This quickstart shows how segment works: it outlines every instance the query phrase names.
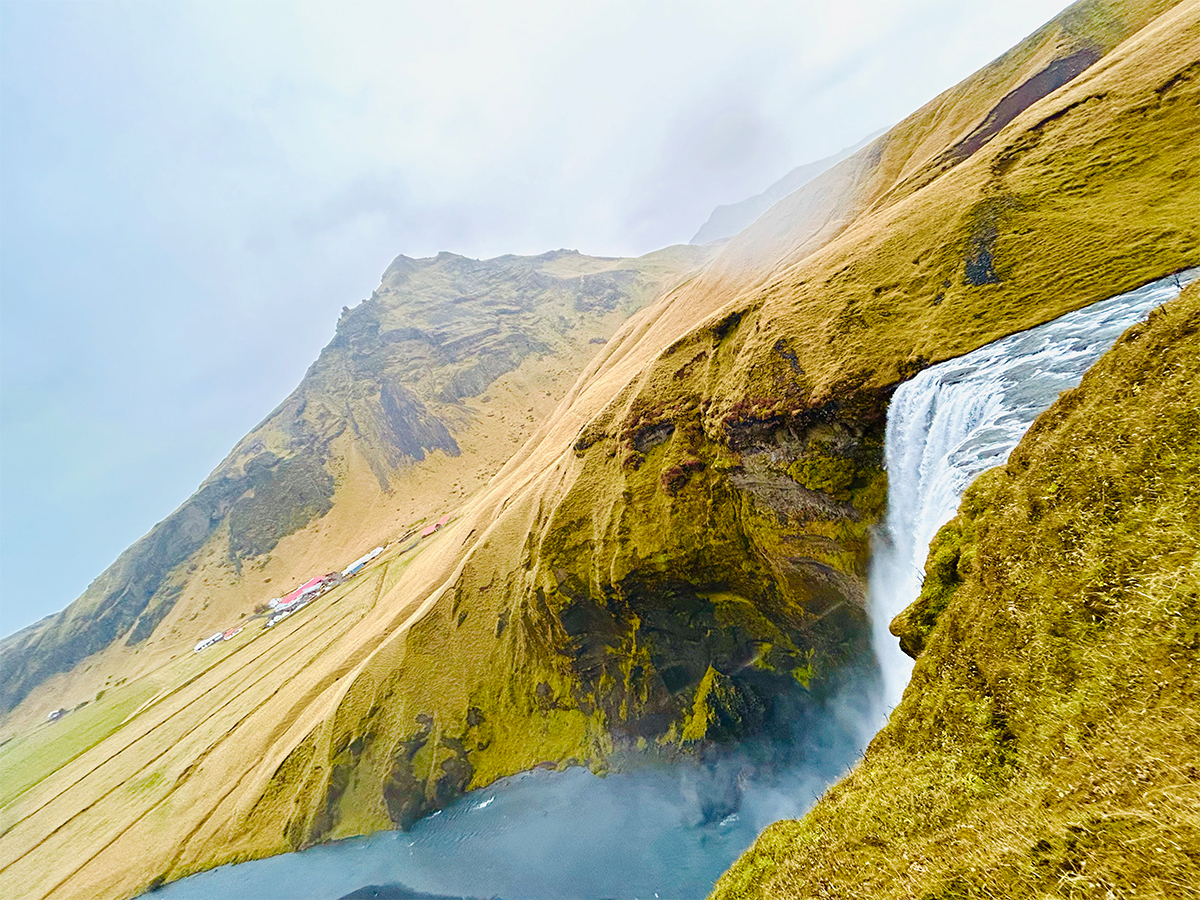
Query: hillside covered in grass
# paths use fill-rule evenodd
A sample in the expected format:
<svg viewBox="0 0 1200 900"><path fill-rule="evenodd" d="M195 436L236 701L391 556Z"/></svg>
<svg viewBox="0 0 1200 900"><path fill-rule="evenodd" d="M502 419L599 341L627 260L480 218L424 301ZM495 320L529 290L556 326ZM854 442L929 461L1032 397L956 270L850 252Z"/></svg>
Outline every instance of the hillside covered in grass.
<svg viewBox="0 0 1200 900"><path fill-rule="evenodd" d="M1193 286L1133 329L1033 426L1005 465L981 475L965 495L958 516L941 530L931 545L922 594L891 626L917 663L904 698L855 771L830 791L804 820L773 825L717 885L716 900L865 896L874 898L1077 897L1185 897L1200 883L1200 776L1195 749L1200 741L1200 320L1200 286Z"/></svg>
<svg viewBox="0 0 1200 900"><path fill-rule="evenodd" d="M188 499L128 550L63 611L0 641L0 714L11 713L32 691L39 710L88 700L105 682L178 650L297 583L346 563L374 544L395 537L425 519L433 520L492 475L558 401L586 362L628 316L699 266L708 254L697 248L677 246L635 260L596 258L569 251L480 261L446 253L425 260L400 256L388 267L371 299L343 310L333 338L293 393L246 436ZM99 677L69 677L85 661Z"/></svg>
<svg viewBox="0 0 1200 900"><path fill-rule="evenodd" d="M0 889L39 897L126 894L206 868L390 827L406 827L467 791L538 766L588 765L599 771L638 760L694 755L759 734L782 715L778 699L801 688L812 705L846 672L871 664L865 596L871 529L884 511L882 452L887 403L896 385L923 367L1200 262L1200 179L1194 149L1200 139L1200 4L1131 0L1083 0L1021 43L774 207L690 278L678 264L655 270L663 292L618 324L633 307L617 301L606 321L613 336L589 360L572 386L534 409L539 358L558 315L571 323L593 275L652 262L591 261L569 273L561 257L507 262L553 314L541 321L512 298L450 287L459 268L487 278L460 257L427 264L428 294L460 310L448 328L382 295L348 313L305 390L290 398L228 460L234 470L268 477L289 459L271 442L335 435L326 471L338 491L330 509L263 551L290 519L264 515L232 546L236 509L204 540L213 569L178 573L259 588L365 536L393 537L432 513L452 512L450 524L416 549L393 544L366 573L279 627L200 659L170 659L184 606L176 604L141 647L164 648L148 700L138 679L110 687L91 716L114 730L79 738L77 755L49 770L23 769L24 789L0 806ZM376 440L389 420L382 382L444 424L461 456L416 437L426 460L404 464L422 487L406 494ZM424 335L444 334L445 369L423 377ZM253 490L237 500L258 510L286 494ZM548 277L572 280L574 293L542 295ZM452 354L467 345L496 362L482 367ZM478 430L506 414L521 427ZM61 676L69 681L95 661L89 658ZM606 335L562 326L574 338ZM467 471L468 438L479 451ZM506 325L533 321L520 335Z"/></svg>

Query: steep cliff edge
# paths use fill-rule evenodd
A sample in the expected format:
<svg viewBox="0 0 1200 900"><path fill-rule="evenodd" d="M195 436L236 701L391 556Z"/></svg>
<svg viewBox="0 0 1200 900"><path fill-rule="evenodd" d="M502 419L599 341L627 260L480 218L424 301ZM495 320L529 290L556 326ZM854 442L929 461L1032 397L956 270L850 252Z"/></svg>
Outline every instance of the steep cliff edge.
<svg viewBox="0 0 1200 900"><path fill-rule="evenodd" d="M486 486L459 501L451 524L412 555L389 549L370 572L275 631L186 668L159 694L105 696L124 724L0 808L0 885L35 896L117 894L226 862L413 821L461 791L540 764L609 766L629 753L691 753L764 727L784 686L805 685L814 704L837 671L865 656L864 582L868 531L884 499L880 449L886 403L893 386L922 367L1197 262L1199 182L1193 172L1200 44L1196 4L1122 3L1079 3L1016 48L781 204L727 246L711 265L628 320L539 427ZM74 847L69 872L46 864Z"/></svg>
<svg viewBox="0 0 1200 900"><path fill-rule="evenodd" d="M1196 258L1200 235L1188 211L1198 198L1187 138L1173 151L1161 134L1197 135L1195 73L1200 44L1195 4L1165 14L1058 89L1043 74L1114 37L1112 7L1083 4L1014 52L1011 58L981 76L996 99L982 102L980 82L959 89L908 121L783 204L798 215L758 223L730 244L706 271L645 311L619 334L548 433L494 482L478 510L467 510L458 532L460 568L424 601L428 612L404 637L405 662L387 674L369 662L362 678L377 685L370 708L389 709L387 727L346 705L346 738L319 738L334 750L355 734L389 735L375 758L354 759L363 793L341 793L333 820L371 806L375 780L382 778L392 823L440 806L446 789L481 786L497 775L564 758L601 765L625 747L667 748L741 736L761 724L787 677L818 685L862 651L866 623L862 602L869 527L884 497L879 455L886 404L892 385L921 367L1169 272ZM410 687L439 660L456 660L453 681ZM410 757L438 728L454 742L427 757ZM984 106L986 127L971 124L954 100Z"/></svg>
<svg viewBox="0 0 1200 900"><path fill-rule="evenodd" d="M905 697L854 772L830 791L804 820L773 825L719 882L714 898L901 897L1186 896L1200 880L1200 781L1195 751L1200 735L1200 565L1200 286L1193 286L1128 333L1034 425L1004 466L983 474L965 494L958 516L932 542L921 597L893 622L893 630L917 662Z"/></svg>

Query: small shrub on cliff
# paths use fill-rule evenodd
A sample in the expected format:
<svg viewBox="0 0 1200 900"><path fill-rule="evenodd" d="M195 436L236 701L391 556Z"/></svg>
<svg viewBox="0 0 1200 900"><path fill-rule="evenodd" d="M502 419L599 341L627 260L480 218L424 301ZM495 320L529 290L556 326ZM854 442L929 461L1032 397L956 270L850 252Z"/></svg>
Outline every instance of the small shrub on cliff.
<svg viewBox="0 0 1200 900"><path fill-rule="evenodd" d="M856 467L853 460L831 455L805 456L788 467L788 473L796 482L809 489L823 493L840 500L848 499L850 489L856 474Z"/></svg>

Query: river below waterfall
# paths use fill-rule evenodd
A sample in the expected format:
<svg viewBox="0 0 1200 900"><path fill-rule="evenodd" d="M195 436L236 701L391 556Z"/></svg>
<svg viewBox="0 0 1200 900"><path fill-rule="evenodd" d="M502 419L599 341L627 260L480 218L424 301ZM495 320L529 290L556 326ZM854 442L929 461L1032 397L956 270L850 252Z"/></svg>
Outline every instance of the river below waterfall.
<svg viewBox="0 0 1200 900"><path fill-rule="evenodd" d="M885 453L889 478L888 515L874 553L871 574L872 617L883 684L869 677L852 678L807 721L798 724L787 753L738 752L703 765L682 764L598 777L585 770L537 771L510 778L464 797L405 832L385 832L266 859L218 868L165 886L152 894L156 900L272 898L413 897L398 887L444 895L534 900L557 898L700 898L768 823L798 816L853 763L903 691L912 667L886 629L890 620L918 595L929 540L954 513L967 484L984 469L1003 463L1032 422L1133 324L1176 294L1198 269L1088 307L928 369L897 389L889 409Z"/></svg>
<svg viewBox="0 0 1200 900"><path fill-rule="evenodd" d="M404 832L384 832L247 863L223 867L167 885L147 897L174 900L340 898L367 886L399 885L429 894L515 900L566 900L570 898L704 898L718 877L767 825L782 818L797 818L857 758L871 735L862 725L869 720L878 679L860 674L806 716L784 748L756 742L707 762L651 766L601 777L579 767L557 772L538 770L508 778L463 797ZM354 892L354 897L412 897L395 889L390 893Z"/></svg>

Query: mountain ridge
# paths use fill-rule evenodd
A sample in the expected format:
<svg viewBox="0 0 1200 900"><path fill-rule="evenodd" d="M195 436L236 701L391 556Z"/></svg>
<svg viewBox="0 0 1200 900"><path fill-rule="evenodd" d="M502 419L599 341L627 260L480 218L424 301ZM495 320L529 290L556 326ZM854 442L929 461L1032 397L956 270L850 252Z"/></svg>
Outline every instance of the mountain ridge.
<svg viewBox="0 0 1200 900"><path fill-rule="evenodd" d="M893 386L925 365L1196 263L1196 180L1186 175L1196 134L1194 69L1200 30L1198 4L1127 3L1083 2L793 195L723 248L716 259L629 317L484 487L455 498L450 523L417 549L391 546L370 570L283 627L195 662L152 697L125 685L104 703L129 719L0 808L0 884L68 896L129 892L200 869L409 822L460 792L538 765L611 765L621 752L690 753L754 731L781 683L805 683L818 703L821 686L865 653L864 579L871 526L882 510L881 438L887 399ZM1011 92L1083 44L1107 51L1065 85L1033 101L968 156L943 169L940 161ZM89 841L87 858L52 885L42 865L68 842ZM136 872L118 863L138 847Z"/></svg>
<svg viewBox="0 0 1200 900"><path fill-rule="evenodd" d="M121 638L131 647L145 642L189 588L178 569L227 528L226 557L238 577L244 560L268 556L280 540L328 514L336 495L333 457L353 450L370 468L382 493L390 492L394 480L433 451L455 457L461 451L452 433L480 414L461 409L464 399L481 395L495 379L518 368L530 356L594 349L589 341L610 331L621 318L655 292L658 280L703 258L705 250L671 249L647 256L643 272L631 260L585 257L573 251L552 251L537 257L506 256L480 262L447 252L427 259L396 258L384 274L380 289L353 309L344 308L334 337L307 371L299 386L237 445L189 499L131 547L68 608L0 640L0 708L7 711L49 675L65 670ZM457 312L445 321L422 322L441 297L451 296ZM589 332L579 339L549 336L570 321L580 328L586 318ZM381 323L403 318L408 327L381 331ZM425 299L405 300L406 289Z"/></svg>
<svg viewBox="0 0 1200 900"><path fill-rule="evenodd" d="M855 144L819 160L798 166L758 194L738 202L717 206L708 219L690 240L690 244L702 244L729 238L742 231L760 217L773 205L793 193L818 176L885 133L887 129L880 129Z"/></svg>

